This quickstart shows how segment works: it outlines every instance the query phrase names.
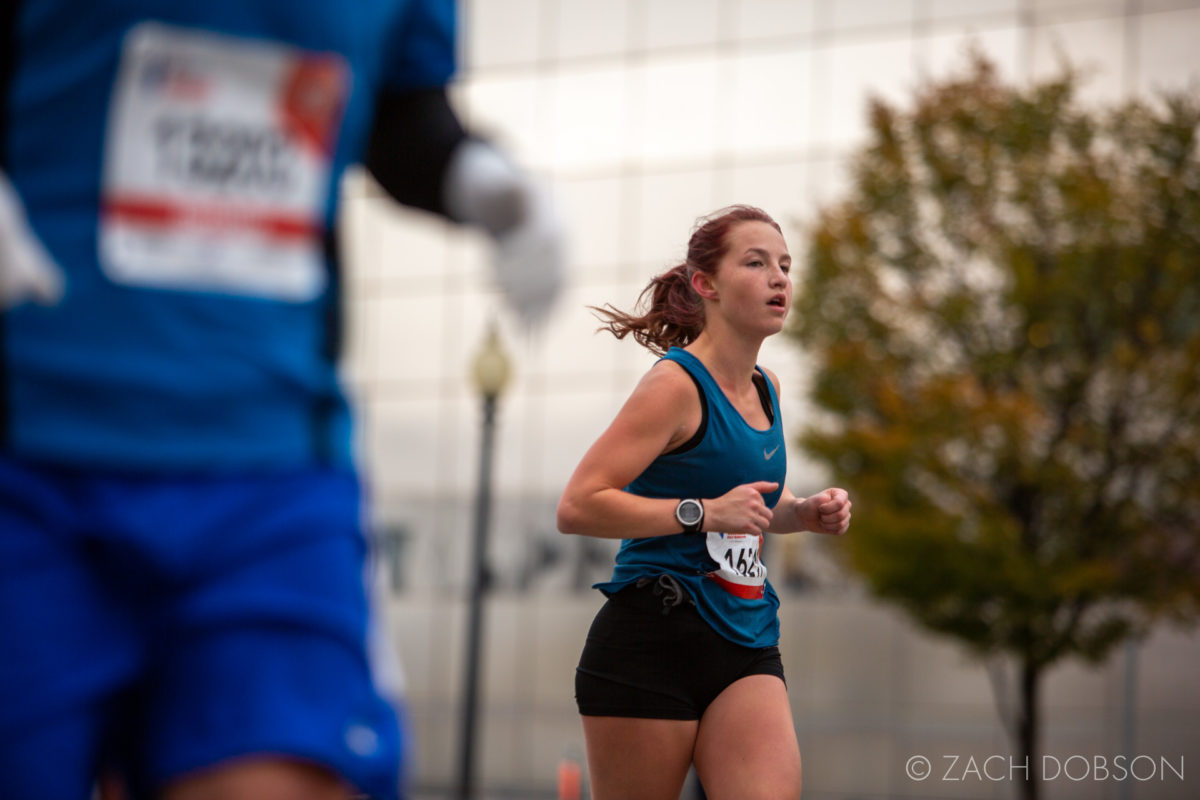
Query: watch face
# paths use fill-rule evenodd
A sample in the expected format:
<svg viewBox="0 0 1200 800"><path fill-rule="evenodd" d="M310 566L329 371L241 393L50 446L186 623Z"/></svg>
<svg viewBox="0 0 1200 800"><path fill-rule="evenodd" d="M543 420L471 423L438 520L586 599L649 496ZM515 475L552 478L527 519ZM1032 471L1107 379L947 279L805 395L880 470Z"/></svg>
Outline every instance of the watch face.
<svg viewBox="0 0 1200 800"><path fill-rule="evenodd" d="M702 513L702 507L696 500L685 500L680 502L677 508L677 516L683 525L694 525L700 521Z"/></svg>

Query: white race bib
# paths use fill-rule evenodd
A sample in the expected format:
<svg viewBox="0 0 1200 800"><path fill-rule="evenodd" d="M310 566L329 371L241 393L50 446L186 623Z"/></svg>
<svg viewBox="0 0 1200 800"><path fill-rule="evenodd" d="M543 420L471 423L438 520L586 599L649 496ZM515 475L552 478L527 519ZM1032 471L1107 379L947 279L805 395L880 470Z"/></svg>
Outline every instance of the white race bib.
<svg viewBox="0 0 1200 800"><path fill-rule="evenodd" d="M99 239L100 265L110 279L123 284L224 292L300 302L311 299L323 290L327 279L323 256L324 215L333 151L349 92L350 72L341 55L306 52L275 43L143 22L126 35L110 110L103 176Z"/></svg>
<svg viewBox="0 0 1200 800"><path fill-rule="evenodd" d="M718 568L706 575L727 591L738 597L746 599L757 599L764 596L767 569L761 560L762 536L754 534L706 532L707 549L711 558L718 564Z"/></svg>

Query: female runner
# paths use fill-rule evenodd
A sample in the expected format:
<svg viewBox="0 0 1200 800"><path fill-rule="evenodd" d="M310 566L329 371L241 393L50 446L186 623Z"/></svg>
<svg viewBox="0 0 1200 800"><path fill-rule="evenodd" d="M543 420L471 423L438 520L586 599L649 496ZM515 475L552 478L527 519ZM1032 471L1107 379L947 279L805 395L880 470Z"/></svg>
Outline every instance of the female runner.
<svg viewBox="0 0 1200 800"><path fill-rule="evenodd" d="M561 532L622 540L611 581L596 585L608 598L592 624L576 673L576 697L583 723L594 800L676 800L692 764L711 800L791 800L801 793L801 763L778 647L778 601L761 559L763 534L805 531L841 535L849 527L851 504L844 489L832 488L807 498L797 498L785 487L786 457L776 375L756 364L762 341L782 329L791 304L790 256L779 225L760 209L736 205L701 220L691 236L686 261L653 279L642 296L648 303L643 315L598 308L609 330L620 339L628 335L662 357L641 380L612 423L587 452L566 486L556 516Z"/></svg>

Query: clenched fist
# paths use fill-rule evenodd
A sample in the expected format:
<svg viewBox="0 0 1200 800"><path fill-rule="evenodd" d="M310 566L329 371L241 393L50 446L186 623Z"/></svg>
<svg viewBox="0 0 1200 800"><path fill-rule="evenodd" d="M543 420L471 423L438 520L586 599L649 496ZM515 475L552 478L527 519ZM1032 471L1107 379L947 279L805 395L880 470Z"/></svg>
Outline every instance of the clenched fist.
<svg viewBox="0 0 1200 800"><path fill-rule="evenodd" d="M849 527L852 504L846 491L840 488L830 488L797 502L797 516L809 531L834 535L844 534Z"/></svg>

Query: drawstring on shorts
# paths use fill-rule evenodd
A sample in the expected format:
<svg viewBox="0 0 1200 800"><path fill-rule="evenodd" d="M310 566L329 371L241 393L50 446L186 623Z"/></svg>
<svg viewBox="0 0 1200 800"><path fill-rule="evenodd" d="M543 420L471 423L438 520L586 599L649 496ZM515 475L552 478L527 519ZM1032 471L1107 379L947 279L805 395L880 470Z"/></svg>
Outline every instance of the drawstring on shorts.
<svg viewBox="0 0 1200 800"><path fill-rule="evenodd" d="M685 602L694 605L695 601L684 589L678 581L671 575L663 573L656 578L650 577L639 578L635 586L640 589L653 584L652 592L657 596L661 596L663 605L662 614L667 616L673 608L681 605Z"/></svg>

